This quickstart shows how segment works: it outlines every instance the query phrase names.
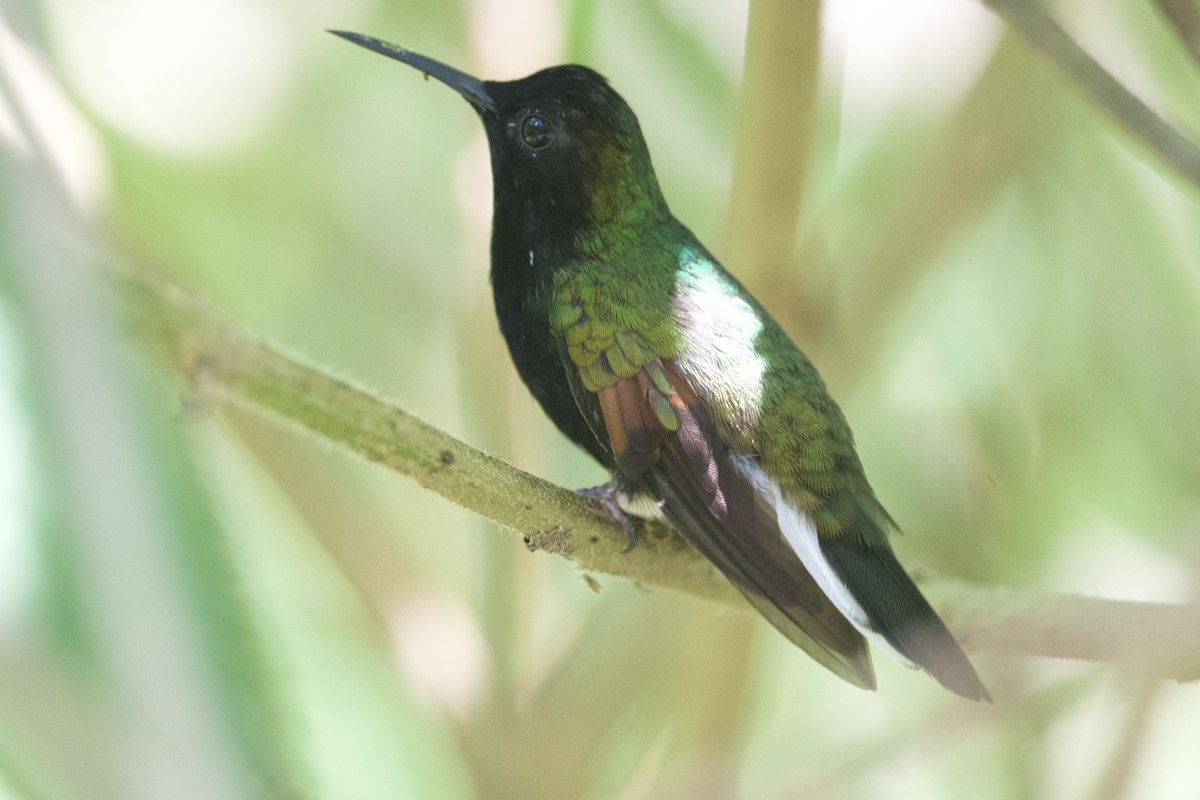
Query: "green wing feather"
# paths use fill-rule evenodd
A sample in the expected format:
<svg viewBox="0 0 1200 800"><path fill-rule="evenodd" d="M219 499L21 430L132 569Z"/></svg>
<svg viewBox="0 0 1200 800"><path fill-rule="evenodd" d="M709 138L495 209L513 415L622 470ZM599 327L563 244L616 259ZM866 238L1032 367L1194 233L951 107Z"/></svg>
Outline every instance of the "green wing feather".
<svg viewBox="0 0 1200 800"><path fill-rule="evenodd" d="M659 329L612 313L594 299L597 294L569 286L558 293L551 321L577 402L599 440L612 451L621 479L633 489L647 490L663 501L663 511L689 543L709 559L778 630L822 665L849 682L867 689L876 686L865 640L822 591L781 535L774 511L760 497L722 441L705 406L670 358L670 339Z"/></svg>
<svg viewBox="0 0 1200 800"><path fill-rule="evenodd" d="M576 403L600 444L612 454L620 480L631 489L655 495L680 534L709 559L776 628L820 663L857 686L875 687L865 634L903 662L918 665L949 689L969 699L988 700L987 691L957 642L898 563L886 538L896 527L867 482L847 422L810 362L755 300L698 245L681 248L649 247L643 256L673 258L672 269L605 265L576 270L556 286L550 319Z"/></svg>

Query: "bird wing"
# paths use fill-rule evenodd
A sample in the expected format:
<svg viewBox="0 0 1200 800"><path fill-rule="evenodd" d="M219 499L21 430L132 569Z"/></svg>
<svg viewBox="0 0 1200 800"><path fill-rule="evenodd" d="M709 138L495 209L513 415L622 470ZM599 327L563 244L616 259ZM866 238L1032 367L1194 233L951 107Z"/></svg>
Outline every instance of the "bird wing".
<svg viewBox="0 0 1200 800"><path fill-rule="evenodd" d="M662 356L652 344L653 332L642 333L633 323L596 318L597 310L570 294L561 295L552 320L569 381L582 414L603 446L611 451L622 483L649 492L662 500L663 511L683 537L716 566L768 621L817 661L850 683L872 690L876 684L865 639L828 598L781 533L776 511L752 482L752 456L732 453L723 443L703 403L671 358Z"/></svg>

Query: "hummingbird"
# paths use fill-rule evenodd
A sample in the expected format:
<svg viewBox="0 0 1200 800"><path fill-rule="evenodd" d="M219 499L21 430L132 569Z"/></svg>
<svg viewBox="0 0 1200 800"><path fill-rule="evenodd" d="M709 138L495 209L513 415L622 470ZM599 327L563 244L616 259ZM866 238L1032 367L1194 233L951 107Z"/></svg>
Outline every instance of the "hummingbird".
<svg viewBox="0 0 1200 800"><path fill-rule="evenodd" d="M865 476L848 423L811 362L756 299L667 208L635 113L603 76L582 65L553 66L514 81L484 81L414 51L359 33L329 32L414 68L452 88L470 104L482 121L490 152L494 197L490 276L498 322L516 369L538 403L562 433L611 471L614 479L599 490L609 509L632 532L617 497L649 497L684 539L712 563L773 626L816 661L855 686L876 687L868 640L905 666L920 668L949 691L976 702L992 699L965 653L898 561L887 538L899 528L880 503Z"/></svg>

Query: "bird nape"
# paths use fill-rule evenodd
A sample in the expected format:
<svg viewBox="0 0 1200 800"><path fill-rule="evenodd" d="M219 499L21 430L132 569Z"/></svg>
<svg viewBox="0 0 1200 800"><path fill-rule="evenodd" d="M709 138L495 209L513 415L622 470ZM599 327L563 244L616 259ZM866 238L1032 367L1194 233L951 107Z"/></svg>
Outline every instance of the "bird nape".
<svg viewBox="0 0 1200 800"><path fill-rule="evenodd" d="M886 537L897 527L876 498L864 474L848 424L811 363L758 302L669 211L659 187L635 113L602 76L582 65L555 66L513 82L484 81L403 48L358 33L331 32L415 68L455 89L478 112L489 142L494 188L491 279L499 324L518 372L545 412L564 434L613 472L612 491L651 497L682 536L717 567L780 633L839 676L864 689L876 686L866 639L904 664L921 668L950 691L972 700L991 700L969 659L896 559Z"/></svg>

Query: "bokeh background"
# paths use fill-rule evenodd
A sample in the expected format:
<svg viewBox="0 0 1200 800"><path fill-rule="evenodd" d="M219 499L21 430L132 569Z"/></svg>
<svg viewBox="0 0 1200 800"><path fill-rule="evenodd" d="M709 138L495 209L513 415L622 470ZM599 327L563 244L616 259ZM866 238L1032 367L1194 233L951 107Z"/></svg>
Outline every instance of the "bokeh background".
<svg viewBox="0 0 1200 800"><path fill-rule="evenodd" d="M854 426L869 476L907 535L895 543L904 560L975 581L1159 601L1194 600L1200 545L1200 229L1196 190L1123 134L1055 69L974 0L836 0L795 4L793 25L750 25L747 2L544 0L305 0L0 0L0 798L140 798L1194 798L1200 796L1200 690L1088 665L976 655L996 705L971 705L881 658L876 694L842 685L753 616L600 575L597 594L578 571L409 483L158 369L127 336L97 269L113 255L171 272L251 330L295 355L386 396L464 440L567 487L598 484L605 476L546 423L512 370L494 322L487 277L490 181L482 132L469 107L443 86L322 32L329 26L372 33L490 78L514 78L554 62L581 61L609 76L639 114L669 203L760 297L816 361ZM1153 2L1054 2L1054 13L1111 71L1188 130L1200 130L1200 72ZM757 97L786 96L791 87L812 97L809 111L779 121L786 135L746 141ZM756 159L778 159L795 184L742 192L735 177ZM795 47L794 69L759 68L743 93L744 64L772 48ZM787 228L765 250L752 225L774 214Z"/></svg>

